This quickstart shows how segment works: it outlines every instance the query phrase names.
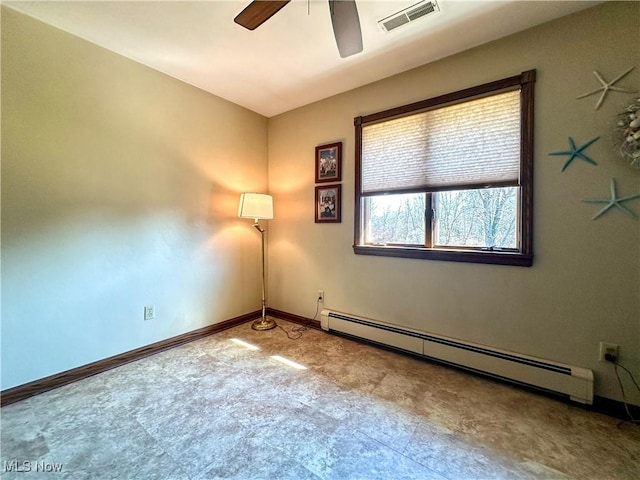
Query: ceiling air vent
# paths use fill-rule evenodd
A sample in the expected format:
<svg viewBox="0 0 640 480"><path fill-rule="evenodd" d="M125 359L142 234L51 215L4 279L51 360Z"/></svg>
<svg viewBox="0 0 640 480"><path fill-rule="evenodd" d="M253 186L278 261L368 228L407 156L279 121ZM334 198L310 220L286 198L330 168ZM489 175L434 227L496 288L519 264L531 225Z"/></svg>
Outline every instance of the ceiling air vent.
<svg viewBox="0 0 640 480"><path fill-rule="evenodd" d="M378 23L385 32L388 32L403 25L407 24L425 16L440 10L438 5L435 0L427 0L420 2L378 21Z"/></svg>

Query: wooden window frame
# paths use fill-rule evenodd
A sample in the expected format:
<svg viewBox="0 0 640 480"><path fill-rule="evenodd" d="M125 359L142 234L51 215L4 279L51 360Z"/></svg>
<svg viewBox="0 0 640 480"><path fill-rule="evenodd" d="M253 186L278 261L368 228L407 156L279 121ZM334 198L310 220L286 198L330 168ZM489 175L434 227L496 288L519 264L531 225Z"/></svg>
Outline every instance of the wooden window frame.
<svg viewBox="0 0 640 480"><path fill-rule="evenodd" d="M355 177L354 226L354 238L353 249L355 254L394 257L516 266L530 267L533 262L533 177L534 87L536 79L536 70L529 70L518 75L383 111L354 118L356 168ZM444 106L448 104L457 103L515 88L520 88L521 135L520 154L520 202L518 214L519 232L518 239L519 251L488 251L468 248L434 248L430 247L431 236L426 237L426 246L366 245L362 244L364 228L363 221L362 168L362 129L365 125ZM425 222L425 230L431 232L431 226Z"/></svg>

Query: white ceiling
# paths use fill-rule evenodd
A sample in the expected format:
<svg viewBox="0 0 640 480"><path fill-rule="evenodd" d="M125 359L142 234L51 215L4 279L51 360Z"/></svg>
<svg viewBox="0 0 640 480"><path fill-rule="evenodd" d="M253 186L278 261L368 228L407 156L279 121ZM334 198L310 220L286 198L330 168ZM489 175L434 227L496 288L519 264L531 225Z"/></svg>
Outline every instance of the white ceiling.
<svg viewBox="0 0 640 480"><path fill-rule="evenodd" d="M186 1L92 1L3 1L9 7L195 86L269 117L401 72L573 12L601 3L592 1L549 1L437 0L441 10L386 34L376 22L420 0L357 0L364 45L362 53L343 59L339 56L333 35L327 0L294 0L258 29L250 32L234 23L233 19L251 0Z"/></svg>

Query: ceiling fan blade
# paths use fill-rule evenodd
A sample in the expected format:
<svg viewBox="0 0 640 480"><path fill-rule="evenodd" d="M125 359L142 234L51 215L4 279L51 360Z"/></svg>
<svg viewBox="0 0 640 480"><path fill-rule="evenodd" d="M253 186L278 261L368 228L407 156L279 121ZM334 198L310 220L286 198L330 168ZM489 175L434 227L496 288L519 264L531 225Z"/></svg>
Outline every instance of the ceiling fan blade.
<svg viewBox="0 0 640 480"><path fill-rule="evenodd" d="M329 0L331 17L334 34L340 57L344 58L362 51L363 47L360 23L356 4L354 0Z"/></svg>
<svg viewBox="0 0 640 480"><path fill-rule="evenodd" d="M277 1L265 0L254 0L239 14L234 18L234 22L250 30L254 30L265 22L287 4L290 0Z"/></svg>

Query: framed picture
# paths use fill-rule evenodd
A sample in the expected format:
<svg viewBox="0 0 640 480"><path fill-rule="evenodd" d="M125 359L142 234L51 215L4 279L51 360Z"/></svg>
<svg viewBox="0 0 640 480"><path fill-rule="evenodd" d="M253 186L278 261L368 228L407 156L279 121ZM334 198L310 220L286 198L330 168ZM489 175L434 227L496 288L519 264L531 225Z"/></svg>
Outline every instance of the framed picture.
<svg viewBox="0 0 640 480"><path fill-rule="evenodd" d="M316 186L315 189L315 223L341 223L341 184L334 184L336 185Z"/></svg>
<svg viewBox="0 0 640 480"><path fill-rule="evenodd" d="M341 158L342 142L334 143L315 147L315 183L334 182L341 181Z"/></svg>

